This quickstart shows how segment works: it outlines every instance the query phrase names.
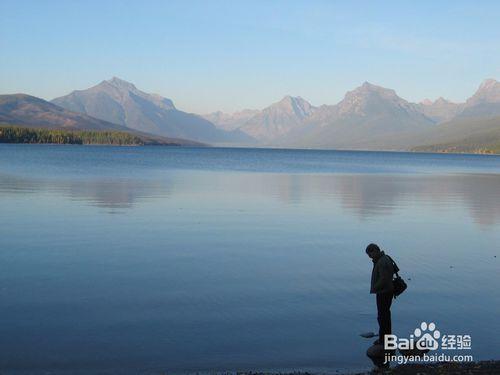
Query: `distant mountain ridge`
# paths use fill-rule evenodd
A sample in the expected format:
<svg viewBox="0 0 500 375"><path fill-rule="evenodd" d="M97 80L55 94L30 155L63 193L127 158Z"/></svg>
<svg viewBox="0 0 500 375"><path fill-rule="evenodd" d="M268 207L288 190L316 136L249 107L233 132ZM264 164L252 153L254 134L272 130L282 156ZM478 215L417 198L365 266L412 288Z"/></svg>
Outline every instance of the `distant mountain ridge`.
<svg viewBox="0 0 500 375"><path fill-rule="evenodd" d="M231 114L216 112L203 116L188 113L178 110L171 99L141 91L133 84L115 77L85 90L78 90L49 102L24 94L0 96L0 122L55 129L94 130L113 130L133 132L171 138L182 138L218 145L241 146L319 148L380 150L404 150L426 147L433 149L478 150L494 149L500 140L500 94L500 83L493 79L484 80L474 94L463 103L453 103L443 98L412 103L398 96L394 90L365 82L360 86L346 93L343 99L335 105L314 106L300 96L287 96L261 110L244 110Z"/></svg>
<svg viewBox="0 0 500 375"><path fill-rule="evenodd" d="M310 120L313 123L326 125L340 121L361 122L366 122L370 116L377 119L386 118L401 118L402 126L406 126L407 122L429 124L433 121L423 114L415 104L406 101L398 96L394 90L385 88L366 82L361 86L346 93L344 99L337 104L332 106L322 106Z"/></svg>
<svg viewBox="0 0 500 375"><path fill-rule="evenodd" d="M355 148L366 149L404 149L413 145L411 141L414 136L430 132L435 127L455 119L468 118L472 120L500 116L500 83L493 79L486 79L479 87L475 94L464 103L453 103L441 97L434 101L427 99L417 104L409 102L398 96L394 90L365 82L359 87L346 93L345 97L337 104L314 107L302 98L287 96L279 102L256 112L252 112L252 116L241 121L232 118L230 114L224 114L223 118L208 114L217 127L221 122L233 124L231 129L238 129L259 140L261 144L285 147Z"/></svg>
<svg viewBox="0 0 500 375"><path fill-rule="evenodd" d="M344 99L334 106L321 106L307 121L308 130L288 140L298 147L359 148L385 147L385 141L389 138L402 134L422 131L434 124L432 120L419 111L417 106L401 98L392 90L365 82L362 86L346 93Z"/></svg>
<svg viewBox="0 0 500 375"><path fill-rule="evenodd" d="M255 115L259 113L259 110L245 109L240 111L232 113L233 114L224 113L221 111L214 112L209 114L203 115L204 118L213 123L218 127L224 130L234 130L238 128Z"/></svg>
<svg viewBox="0 0 500 375"><path fill-rule="evenodd" d="M456 116L460 118L469 117L491 117L500 115L500 82L493 79L486 79L480 86L473 96L471 97L465 102L463 110Z"/></svg>
<svg viewBox="0 0 500 375"><path fill-rule="evenodd" d="M420 111L433 120L437 123L439 123L450 120L463 110L464 104L462 103L454 103L445 99L442 96L433 102L428 99L426 99L418 104Z"/></svg>
<svg viewBox="0 0 500 375"><path fill-rule="evenodd" d="M347 93L342 101L335 105L323 105L317 108L301 97L286 96L280 101L265 108L242 123L238 129L250 135L265 144L282 146L291 145L298 147L349 147L356 146L358 142L373 136L379 137L391 132L401 132L431 125L435 122L421 112L417 105L408 102L396 95L394 90L388 89L365 82L363 85Z"/></svg>
<svg viewBox="0 0 500 375"><path fill-rule="evenodd" d="M103 81L97 85L88 89L75 91L65 96L53 99L51 102L64 108L136 130L162 136L190 139L195 141L217 143L251 141L249 136L237 130L231 132L219 129L212 123L198 115L184 112L176 109L172 101L159 95L146 93L136 88L132 83L113 77L112 79Z"/></svg>
<svg viewBox="0 0 500 375"><path fill-rule="evenodd" d="M202 144L188 140L166 137L156 136L142 132L136 131L120 125L97 119L87 115L71 111L63 108L39 98L25 94L13 94L9 95L0 95L0 125L10 125L33 128L34 130L43 129L75 131L119 132L123 134L129 134L139 140L144 144L168 144L201 146Z"/></svg>
<svg viewBox="0 0 500 375"><path fill-rule="evenodd" d="M243 124L239 129L262 142L267 142L272 141L279 137L284 136L295 128L301 126L304 120L310 116L314 112L315 108L307 101L300 97L285 96L282 100L269 106L256 114Z"/></svg>
<svg viewBox="0 0 500 375"><path fill-rule="evenodd" d="M236 112L233 114L227 114L219 111L209 114L203 116L211 121L219 127L225 129L238 129L261 142L271 142L277 138L285 135L295 127L299 126L309 116L314 112L315 108L308 102L300 97L295 97L287 95L278 102L272 104L262 110L245 110Z"/></svg>
<svg viewBox="0 0 500 375"><path fill-rule="evenodd" d="M27 125L38 127L55 128L78 130L110 130L124 131L129 130L122 126L94 118L90 116L65 109L39 98L24 94L13 94L11 95L0 95L0 121L7 123Z"/></svg>
<svg viewBox="0 0 500 375"><path fill-rule="evenodd" d="M429 132L417 136L413 141L413 146L411 150L416 151L439 152L456 152L479 153L500 153L500 116L483 118L458 118L435 127Z"/></svg>

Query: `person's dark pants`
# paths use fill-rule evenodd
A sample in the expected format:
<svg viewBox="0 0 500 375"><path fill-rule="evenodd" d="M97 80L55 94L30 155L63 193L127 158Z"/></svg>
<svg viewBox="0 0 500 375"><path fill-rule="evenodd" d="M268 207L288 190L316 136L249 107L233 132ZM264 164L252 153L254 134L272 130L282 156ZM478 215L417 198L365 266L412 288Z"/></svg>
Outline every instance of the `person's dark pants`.
<svg viewBox="0 0 500 375"><path fill-rule="evenodd" d="M390 309L392 302L393 297L393 293L392 292L388 293L376 293L377 312L378 314L377 318L379 325L379 339L381 344L385 343L384 342L384 335L391 334L391 314Z"/></svg>

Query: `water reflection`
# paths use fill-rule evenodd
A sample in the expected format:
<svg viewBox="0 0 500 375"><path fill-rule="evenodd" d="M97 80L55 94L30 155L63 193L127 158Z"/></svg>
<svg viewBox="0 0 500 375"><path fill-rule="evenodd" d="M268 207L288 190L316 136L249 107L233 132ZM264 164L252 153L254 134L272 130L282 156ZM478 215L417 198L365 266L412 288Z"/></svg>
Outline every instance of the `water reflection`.
<svg viewBox="0 0 500 375"><path fill-rule="evenodd" d="M363 249L369 241L381 242L395 255L406 276L412 279L408 294L398 302L393 327L405 338L426 317L439 323L444 332L467 332L474 336L474 358L489 359L500 343L490 332L499 324L496 315L500 301L495 289L499 281L497 254L500 190L499 166L486 157L416 157L408 155L255 151L116 148L14 147L0 159L0 263L3 267L0 283L0 308L4 324L0 324L0 367L8 371L18 369L35 372L77 368L116 373L127 367L133 374L157 367L158 372L192 372L205 369L292 369L305 370L314 365L327 369L354 368L363 364L365 347L357 334L376 325L374 300L368 293L370 266ZM240 172L238 159L253 165L257 171ZM208 169L219 162L224 154L223 166L236 165L223 171ZM313 174L315 162L327 164L319 173ZM384 168L373 168L372 158L379 158ZM296 160L303 162L298 170Z"/></svg>
<svg viewBox="0 0 500 375"><path fill-rule="evenodd" d="M108 208L112 212L121 212L113 210L132 208L134 204L143 199L166 198L170 193L170 184L168 180L152 181L133 179L88 179L64 180L20 177L0 174L0 196L6 197L24 194L37 194L45 192L52 194L59 194L63 197L88 203L93 206Z"/></svg>
<svg viewBox="0 0 500 375"><path fill-rule="evenodd" d="M213 203L228 201L230 195L237 195L247 200L257 197L269 198L287 205L306 205L310 203L332 202L340 205L345 213L354 215L361 221L381 216L394 214L395 210L411 206L421 207L425 206L437 211L455 208L461 206L466 208L474 222L483 227L495 226L500 220L500 176L491 174L421 175L410 175L318 174L314 175L298 174L225 173L215 172L165 173L159 178L142 179L134 178L49 179L22 177L0 174L0 197L7 197L20 194L36 194L42 192L61 195L72 200L82 201L94 206L108 208L110 212L122 212L145 200L164 199L175 199L178 194L190 194L194 196L208 195Z"/></svg>

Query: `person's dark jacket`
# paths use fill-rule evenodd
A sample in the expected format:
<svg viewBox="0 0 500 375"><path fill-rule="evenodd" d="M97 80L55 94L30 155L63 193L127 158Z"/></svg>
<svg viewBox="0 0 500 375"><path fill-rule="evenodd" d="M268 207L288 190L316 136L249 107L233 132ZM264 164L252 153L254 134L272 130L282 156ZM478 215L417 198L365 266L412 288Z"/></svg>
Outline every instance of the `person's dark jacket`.
<svg viewBox="0 0 500 375"><path fill-rule="evenodd" d="M393 281L394 268L391 259L382 251L380 256L374 263L371 279L371 286L370 293L386 293L393 292L393 286L392 279Z"/></svg>

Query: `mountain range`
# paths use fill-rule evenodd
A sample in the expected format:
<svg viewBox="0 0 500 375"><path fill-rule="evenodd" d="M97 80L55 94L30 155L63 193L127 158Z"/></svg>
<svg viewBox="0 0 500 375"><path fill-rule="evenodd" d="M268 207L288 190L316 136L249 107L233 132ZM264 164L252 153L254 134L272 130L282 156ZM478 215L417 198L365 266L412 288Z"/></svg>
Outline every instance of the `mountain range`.
<svg viewBox="0 0 500 375"><path fill-rule="evenodd" d="M14 94L12 95L0 95L0 126L9 125L14 125L38 129L44 129L78 131L84 130L97 131L108 131L125 133L129 133L137 138L144 144L167 145L202 146L202 143L189 140L158 136L138 131L119 125L65 109L39 98L24 94Z"/></svg>
<svg viewBox="0 0 500 375"><path fill-rule="evenodd" d="M483 120L489 119L486 132L490 134L492 123L500 128L500 83L493 79L487 79L479 87L475 94L463 103L454 103L442 98L432 101L427 99L419 103L411 103L398 96L394 90L382 87L366 82L354 90L347 92L342 101L334 105L313 106L301 97L287 97L259 111L245 110L250 116L243 118L238 111L235 119L229 114L220 113L204 115L218 126L232 125L232 129L238 129L257 139L262 145L288 147L389 150L400 150L409 149L426 144L432 145L432 137L441 134L438 138L445 144L444 133L450 140L467 139L464 123L470 122L476 133L481 133ZM220 125L219 119L223 119L224 125ZM442 125L447 131L440 132ZM454 128L453 123L461 124Z"/></svg>
<svg viewBox="0 0 500 375"><path fill-rule="evenodd" d="M52 103L69 110L82 113L103 120L143 132L163 136L188 139L202 142L217 143L234 143L251 141L250 137L238 130L228 131L218 128L209 121L200 116L178 110L170 99L165 98L157 94L148 94L136 88L132 83L113 77L112 79L103 81L97 85L87 89L74 91L68 95L53 99Z"/></svg>
<svg viewBox="0 0 500 375"><path fill-rule="evenodd" d="M0 95L0 122L27 125L34 127L41 127L53 129L94 130L108 130L127 131L125 127L80 113L68 110L36 97L24 94L15 94L13 95Z"/></svg>
<svg viewBox="0 0 500 375"><path fill-rule="evenodd" d="M275 147L324 148L380 150L475 150L492 149L496 143L500 144L500 83L493 79L486 79L473 95L463 103L454 103L442 98L433 101L426 99L419 103L411 103L402 98L393 90L366 82L351 91L337 104L314 106L301 97L286 96L281 100L261 110L247 109L230 114L218 111L203 116L178 110L171 99L142 91L130 82L114 77L87 89L74 91L67 95L54 99L50 102L24 94L0 95L0 122L51 128L130 131L139 134L190 140L217 145Z"/></svg>

